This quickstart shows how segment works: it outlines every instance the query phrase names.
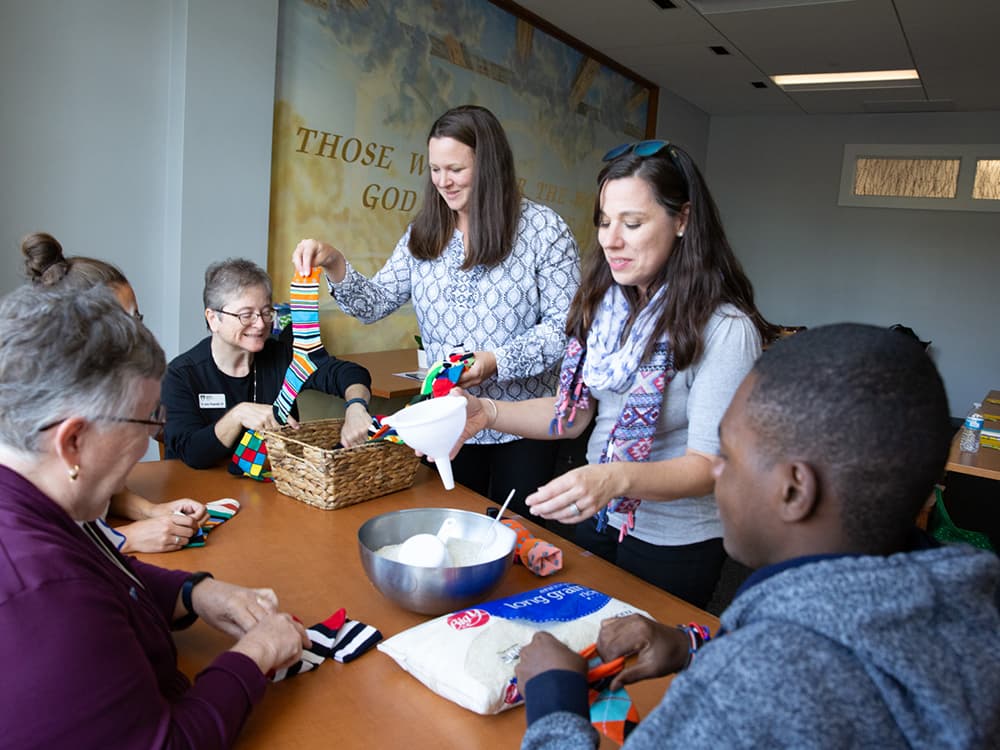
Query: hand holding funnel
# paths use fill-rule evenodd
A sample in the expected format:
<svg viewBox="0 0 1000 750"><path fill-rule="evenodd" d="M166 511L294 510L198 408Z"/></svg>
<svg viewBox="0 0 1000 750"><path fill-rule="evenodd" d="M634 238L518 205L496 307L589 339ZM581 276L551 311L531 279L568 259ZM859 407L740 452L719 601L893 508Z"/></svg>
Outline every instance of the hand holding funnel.
<svg viewBox="0 0 1000 750"><path fill-rule="evenodd" d="M467 400L462 396L445 396L426 400L403 409L383 419L383 424L389 424L407 445L433 459L446 490L455 488L450 459L450 452L465 427Z"/></svg>

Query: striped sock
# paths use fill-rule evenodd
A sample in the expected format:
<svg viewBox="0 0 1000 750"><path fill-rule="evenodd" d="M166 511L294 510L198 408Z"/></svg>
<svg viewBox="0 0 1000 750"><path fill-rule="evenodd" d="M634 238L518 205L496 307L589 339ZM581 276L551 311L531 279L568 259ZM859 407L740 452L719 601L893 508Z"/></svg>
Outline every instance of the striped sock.
<svg viewBox="0 0 1000 750"><path fill-rule="evenodd" d="M337 661L345 663L357 658L377 643L382 637L381 633L373 627L360 622L347 619L345 609L339 609L324 621L307 629L307 634L311 641L311 646L303 651L302 659L289 667L277 671L271 679L275 682L315 669L331 656Z"/></svg>
<svg viewBox="0 0 1000 750"><path fill-rule="evenodd" d="M274 403L274 413L280 423L285 424L300 390L306 380L329 356L323 347L320 334L318 303L320 268L315 268L308 277L296 273L292 281L290 291L290 303L293 333L293 358L287 369L284 380Z"/></svg>
<svg viewBox="0 0 1000 750"><path fill-rule="evenodd" d="M206 504L208 519L191 538L186 548L205 546L207 534L236 515L240 509L240 503L234 498L223 498Z"/></svg>

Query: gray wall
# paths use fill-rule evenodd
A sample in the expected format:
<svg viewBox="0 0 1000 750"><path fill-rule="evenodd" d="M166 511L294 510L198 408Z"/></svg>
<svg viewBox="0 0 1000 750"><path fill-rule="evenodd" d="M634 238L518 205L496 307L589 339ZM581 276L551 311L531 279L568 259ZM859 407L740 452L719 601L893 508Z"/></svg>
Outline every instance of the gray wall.
<svg viewBox="0 0 1000 750"><path fill-rule="evenodd" d="M0 294L10 290L23 279L19 240L26 233L44 229L59 238L68 254L92 255L118 264L133 284L145 319L171 357L205 335L201 301L202 275L209 261L238 254L266 266L270 171L278 0L162 0L139 2L132 0L33 0L29 2L5 2L0 9L0 88L4 99L0 114L0 178L4 193L0 205Z"/></svg>
<svg viewBox="0 0 1000 750"><path fill-rule="evenodd" d="M837 203L844 143L995 143L1000 132L1000 112L885 115L766 117L712 117L707 174L732 243L754 283L760 308L772 321L789 325L811 325L841 321L910 325L924 340L933 340L932 353L946 382L953 415L963 416L971 402L1000 384L1000 350L996 334L1000 272L1000 213L838 207Z"/></svg>

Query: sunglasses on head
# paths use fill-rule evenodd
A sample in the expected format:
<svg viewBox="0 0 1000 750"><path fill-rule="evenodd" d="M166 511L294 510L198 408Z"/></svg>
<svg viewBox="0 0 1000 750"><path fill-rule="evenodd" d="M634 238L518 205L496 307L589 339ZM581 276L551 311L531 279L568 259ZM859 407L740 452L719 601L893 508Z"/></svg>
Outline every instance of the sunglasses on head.
<svg viewBox="0 0 1000 750"><path fill-rule="evenodd" d="M664 140L646 140L638 142L622 144L610 150L602 157L602 161L607 162L611 161L629 153L634 153L638 156L643 157L648 157L656 155L669 146L671 142Z"/></svg>

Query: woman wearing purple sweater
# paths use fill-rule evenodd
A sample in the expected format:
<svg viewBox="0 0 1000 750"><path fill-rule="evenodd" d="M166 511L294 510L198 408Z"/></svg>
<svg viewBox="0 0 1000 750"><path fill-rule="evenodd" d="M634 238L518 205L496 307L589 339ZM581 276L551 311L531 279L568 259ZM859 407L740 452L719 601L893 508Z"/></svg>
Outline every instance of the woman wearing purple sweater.
<svg viewBox="0 0 1000 750"><path fill-rule="evenodd" d="M214 580L207 574L162 569L122 556L94 523L163 422L159 382L166 366L163 352L146 327L125 313L108 289L75 290L62 285L54 291L22 286L0 302L0 459L0 658L6 677L0 708L0 747L222 748L232 744L254 704L263 696L267 672L296 662L308 641L301 626L277 610L277 598L270 589L250 589ZM177 654L170 630L189 626L198 617L235 638L233 647L219 656L191 682L177 668Z"/></svg>

